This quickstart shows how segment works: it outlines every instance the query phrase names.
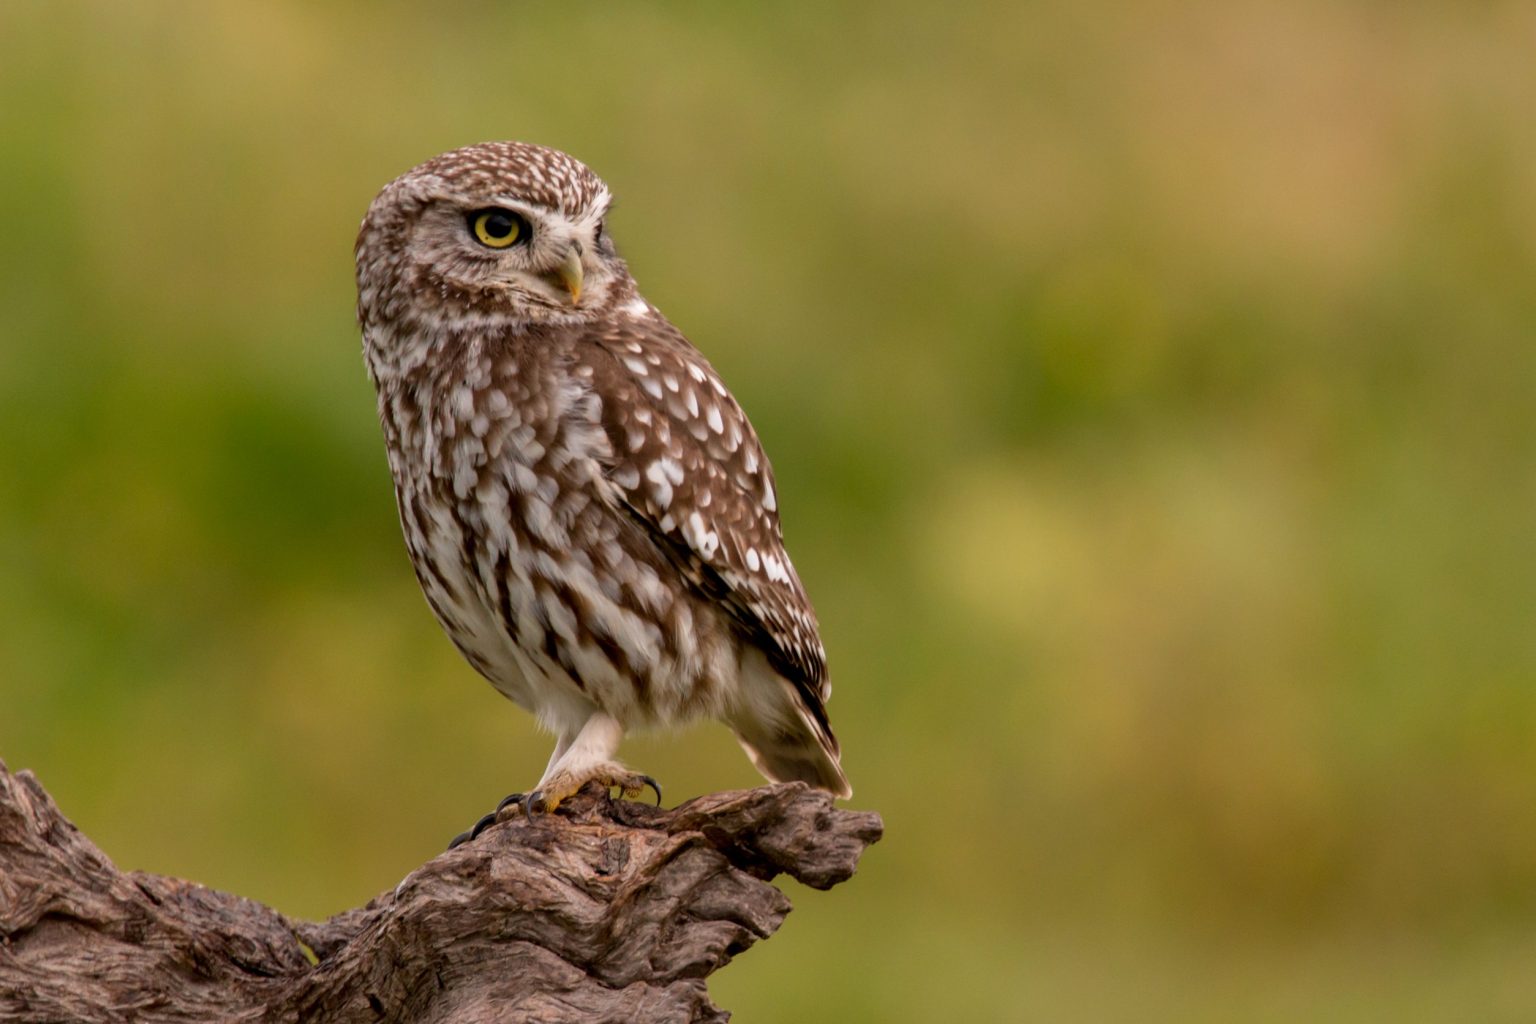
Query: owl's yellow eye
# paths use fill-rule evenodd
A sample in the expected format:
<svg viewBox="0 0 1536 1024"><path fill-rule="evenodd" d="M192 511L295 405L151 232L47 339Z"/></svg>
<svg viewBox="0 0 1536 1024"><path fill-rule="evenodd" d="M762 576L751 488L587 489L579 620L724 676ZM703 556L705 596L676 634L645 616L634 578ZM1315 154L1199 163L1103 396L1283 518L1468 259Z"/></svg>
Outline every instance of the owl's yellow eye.
<svg viewBox="0 0 1536 1024"><path fill-rule="evenodd" d="M497 249L504 249L525 238L528 233L527 223L518 213L500 208L491 208L472 212L468 218L471 232L482 245Z"/></svg>

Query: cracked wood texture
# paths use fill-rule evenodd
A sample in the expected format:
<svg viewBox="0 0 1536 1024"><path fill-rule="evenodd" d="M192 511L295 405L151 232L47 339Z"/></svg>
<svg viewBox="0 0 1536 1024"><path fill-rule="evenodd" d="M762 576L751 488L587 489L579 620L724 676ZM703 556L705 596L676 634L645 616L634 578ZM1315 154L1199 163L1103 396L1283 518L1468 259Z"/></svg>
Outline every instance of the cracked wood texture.
<svg viewBox="0 0 1536 1024"><path fill-rule="evenodd" d="M319 923L293 920L262 904L174 878L120 870L63 815L31 772L11 773L0 762L0 1020L11 1022L123 1022L255 1021L288 1022L626 1022L725 1021L729 1015L709 1002L704 979L743 950L775 932L791 905L769 880L782 872L821 890L850 878L864 849L883 833L879 815L836 809L828 795L797 783L707 795L670 810L610 799L602 789L588 788L553 814L529 821L511 814L473 841L434 858L368 904Z"/></svg>

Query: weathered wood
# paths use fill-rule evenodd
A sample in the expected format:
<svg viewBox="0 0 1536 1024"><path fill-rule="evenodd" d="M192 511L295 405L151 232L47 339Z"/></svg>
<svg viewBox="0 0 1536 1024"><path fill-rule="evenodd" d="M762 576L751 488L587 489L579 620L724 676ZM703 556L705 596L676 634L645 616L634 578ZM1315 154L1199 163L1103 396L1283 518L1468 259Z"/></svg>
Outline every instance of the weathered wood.
<svg viewBox="0 0 1536 1024"><path fill-rule="evenodd" d="M828 796L797 783L707 795L670 810L610 799L600 788L584 791L553 815L527 820L513 813L471 842L438 856L365 906L317 923L293 920L264 905L177 879L117 869L59 810L31 772L12 774L0 762L0 1020L20 1022L187 1022L191 1021L360 1022L636 1022L723 1021L729 1016L708 1000L705 977L778 928L791 904L768 880L783 872L822 890L850 878L864 848L881 837L879 816L836 809Z"/></svg>

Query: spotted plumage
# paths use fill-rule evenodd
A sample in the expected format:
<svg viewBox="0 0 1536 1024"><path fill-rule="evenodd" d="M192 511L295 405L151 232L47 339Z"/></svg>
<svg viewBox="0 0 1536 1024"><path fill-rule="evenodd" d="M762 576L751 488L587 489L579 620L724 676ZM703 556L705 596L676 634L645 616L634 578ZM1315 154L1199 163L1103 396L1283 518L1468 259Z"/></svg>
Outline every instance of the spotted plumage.
<svg viewBox="0 0 1536 1024"><path fill-rule="evenodd" d="M605 228L611 193L586 167L561 152L519 143L486 143L437 156L386 186L371 204L357 241L359 315L408 551L426 599L453 642L477 670L556 735L556 748L536 793L548 807L593 778L634 790L642 778L612 760L624 730L710 718L726 721L763 775L774 780L803 780L846 797L850 792L824 706L830 690L815 614L782 543L773 473L747 417L704 357L638 291Z"/></svg>

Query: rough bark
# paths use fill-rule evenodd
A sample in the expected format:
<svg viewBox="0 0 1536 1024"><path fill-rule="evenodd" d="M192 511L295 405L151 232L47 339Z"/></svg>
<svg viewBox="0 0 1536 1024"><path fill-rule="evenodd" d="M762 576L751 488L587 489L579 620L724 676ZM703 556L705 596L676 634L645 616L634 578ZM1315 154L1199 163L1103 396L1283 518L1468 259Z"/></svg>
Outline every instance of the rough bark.
<svg viewBox="0 0 1536 1024"><path fill-rule="evenodd" d="M791 904L768 880L783 872L821 890L849 879L863 850L883 832L878 815L835 809L827 795L796 783L712 794L668 810L610 799L600 788L584 791L553 815L527 820L512 814L474 840L429 861L369 904L319 923L294 920L253 901L164 876L120 871L61 812L30 772L10 774L0 762L0 1020L24 1022L221 1021L326 1022L627 1022L724 1021L730 1016L709 1002L704 979L739 953L777 930Z"/></svg>

